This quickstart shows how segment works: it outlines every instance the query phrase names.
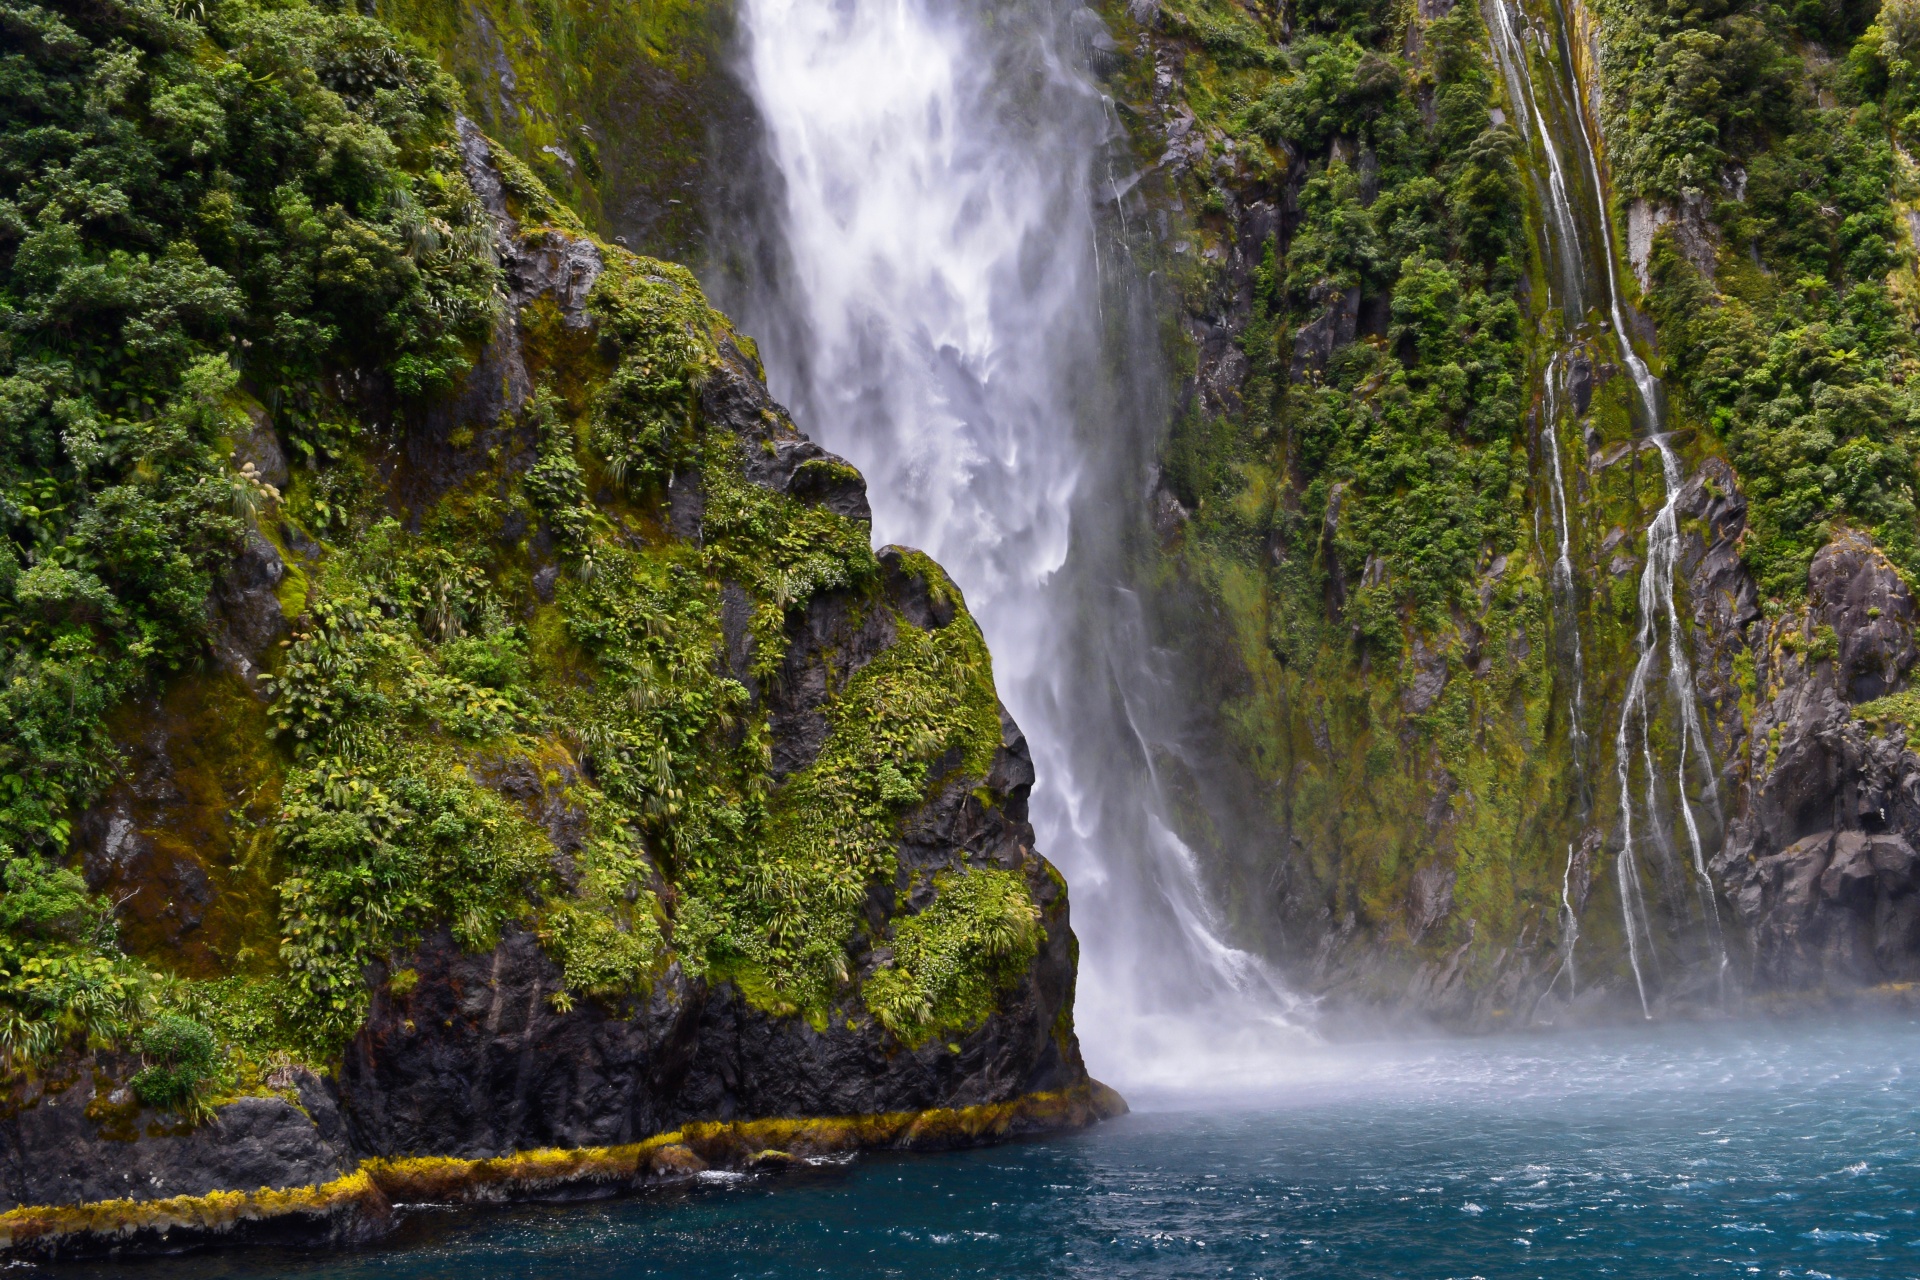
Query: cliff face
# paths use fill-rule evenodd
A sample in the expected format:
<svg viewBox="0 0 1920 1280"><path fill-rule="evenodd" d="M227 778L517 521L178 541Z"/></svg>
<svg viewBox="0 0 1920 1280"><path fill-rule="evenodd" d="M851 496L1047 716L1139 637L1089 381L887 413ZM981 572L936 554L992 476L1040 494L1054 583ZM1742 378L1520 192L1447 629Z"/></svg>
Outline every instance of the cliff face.
<svg viewBox="0 0 1920 1280"><path fill-rule="evenodd" d="M1075 957L1064 883L1035 849L1025 809L1034 774L1022 735L997 702L985 646L953 583L916 551L870 548L863 479L803 436L767 394L751 344L708 307L688 272L599 241L517 159L461 114L452 84L371 20L235 4L189 15L136 5L60 15L10 12L36 85L10 124L65 127L42 160L10 148L7 195L23 213L0 240L14 325L6 362L0 602L15 713L0 738L7 778L4 1008L9 1069L0 1227L18 1250L160 1241L248 1226L334 1238L379 1229L389 1196L589 1192L858 1143L945 1144L1092 1119L1119 1104L1085 1077L1071 1018ZM68 201L75 166L108 176L105 216ZM752 1127L762 1117L828 1117L814 1126Z"/></svg>
<svg viewBox="0 0 1920 1280"><path fill-rule="evenodd" d="M1139 174L1126 201L1139 252L1170 279L1184 400L1150 504L1163 635L1193 670L1197 724L1189 819L1241 938L1283 959L1295 980L1342 1003L1479 1025L1642 1013L1735 1007L1748 998L1834 999L1911 980L1919 765L1911 746L1913 244L1900 223L1910 54L1893 20L1847 9L1794 15L1737 6L1711 18L1635 5L1421 5L1410 12L1168 0L1105 10L1116 41L1101 67L1134 122ZM1676 584L1680 665L1655 617L1650 711L1627 711L1646 612L1647 534L1668 490L1607 319L1601 258L1567 276L1567 242L1606 245L1578 135L1584 121L1617 234L1632 338L1665 379L1665 422L1681 455ZM1719 79L1707 90L1675 70L1682 46ZM1680 120L1715 121L1714 144L1676 127ZM1684 704L1703 717L1704 740L1685 735Z"/></svg>
<svg viewBox="0 0 1920 1280"><path fill-rule="evenodd" d="M1916 278L1907 175L1914 50L1903 8L1728 6L1709 15L1633 3L1380 6L1216 0L1144 0L1074 15L1074 55L1116 100L1134 162L1114 161L1109 236L1163 287L1178 405L1138 520L1149 548L1133 564L1161 644L1178 653L1192 712L1185 741L1156 762L1238 942L1276 958L1293 983L1345 1005L1468 1025L1716 1010L1753 998L1835 998L1908 980L1911 818L1906 583L1915 566L1910 434ZM710 214L755 156L752 115L727 77L728 22L700 8L660 10L662 22L704 12L701 38L660 41L653 82L705 105L710 131L678 134ZM1664 380L1664 421L1682 461L1674 589L1684 670L1676 686L1665 620L1654 617L1649 712L1629 711L1641 646L1649 534L1668 487L1603 303L1608 243L1632 341ZM484 6L463 7L459 38L435 41L468 90L533 117L564 96L535 58L567 21L481 48L476 35L510 26ZM598 179L598 209L652 208L631 179ZM482 68L510 66L516 91L495 90ZM438 31L417 7L392 11L418 31ZM705 270L739 270L709 241ZM1682 704L1694 707L1706 736L1688 735Z"/></svg>

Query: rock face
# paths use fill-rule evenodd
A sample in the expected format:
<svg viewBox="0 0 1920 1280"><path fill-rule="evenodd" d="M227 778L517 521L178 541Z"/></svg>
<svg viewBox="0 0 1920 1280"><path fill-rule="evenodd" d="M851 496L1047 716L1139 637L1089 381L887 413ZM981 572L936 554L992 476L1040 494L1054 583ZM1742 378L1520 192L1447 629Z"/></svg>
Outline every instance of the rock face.
<svg viewBox="0 0 1920 1280"><path fill-rule="evenodd" d="M1798 592L1766 608L1742 554L1756 545L1740 480L1677 383L1668 387L1670 440L1684 458L1675 600L1692 686L1672 680L1666 617L1655 617L1646 689L1655 730L1618 773L1624 704L1640 651L1647 528L1667 496L1660 460L1611 341L1550 324L1561 282L1511 294L1528 327L1527 388L1509 420L1529 478L1509 542L1483 534L1463 588L1442 608L1415 617L1408 590L1428 570L1380 535L1423 490L1410 479L1369 493L1363 468L1326 466L1328 411L1391 438L1393 362L1413 356L1398 301L1373 296L1365 273L1301 277L1333 223L1322 202L1339 179L1348 216L1380 208L1380 170L1364 136L1287 135L1284 144L1252 149L1233 117L1209 109L1237 73L1184 11L1108 7L1132 54L1132 74L1107 79L1153 163L1126 190L1122 216L1138 252L1181 264L1169 298L1186 340L1164 472L1185 466L1199 481L1144 485L1140 522L1160 554L1142 592L1160 644L1179 654L1198 728L1182 744L1183 762L1259 815L1203 801L1178 815L1238 943L1263 952L1324 1005L1487 1028L1570 1018L1643 1016L1626 928L1637 929L1651 1013L1688 1013L1744 997L1831 995L1911 980L1920 970L1914 850L1920 849L1920 703L1912 700L1915 610L1910 587L1866 534L1837 526ZM1627 199L1616 228L1643 291L1657 235L1710 285L1722 247L1707 201L1693 196L1669 208ZM1600 93L1591 16L1572 22L1583 83ZM1228 438L1249 459L1243 486L1200 465ZM1426 25L1452 6L1420 3L1406 26L1410 66L1425 57ZM1679 792L1691 808L1712 889L1703 894ZM1682 698L1699 708L1707 747L1679 729ZM1299 38L1278 16L1265 34L1275 49ZM1295 263L1285 299L1270 296L1280 263ZM1649 318L1627 313L1640 341L1660 346ZM1634 829L1623 881L1623 789ZM1431 91L1412 89L1409 102L1433 122Z"/></svg>
<svg viewBox="0 0 1920 1280"><path fill-rule="evenodd" d="M1015 1104L1036 1094L1079 1099L1050 1123L1081 1123L1120 1104L1088 1081L1071 1024L1075 954L1064 882L1037 851L1025 808L1035 771L1021 731L1001 708L999 743L982 777L949 759L933 762L923 799L899 815L895 879L868 887L864 935L847 957L859 977L889 962L892 925L935 899L934 874L1014 873L1038 914L1036 955L980 1021L908 1044L884 1027L849 988L821 1019L771 1011L731 982L692 977L676 958L635 995L574 999L562 968L527 924L509 923L489 951L469 952L443 926L371 966L372 1007L330 1079L288 1068L267 1077L268 1094L230 1100L197 1124L141 1107L128 1083L139 1062L95 1054L14 1090L0 1132L0 1208L116 1200L139 1202L335 1183L375 1157L497 1158L536 1149L624 1147L692 1123L954 1111ZM220 915L231 875L209 851L227 838L225 823L267 821L256 776L207 763L221 749L196 688L128 709L129 775L77 828L90 887L113 894L145 951L212 972L239 947L275 945ZM787 613L783 652L770 678L758 658L750 597L735 583L721 587L719 665L767 718L773 786L813 763L830 737L831 699L911 628L932 634L965 618L956 589L918 553L890 547L879 552L877 585L819 590ZM470 180L499 227L498 252L514 304L461 391L423 414L391 479L399 504L414 510L471 479L486 449L513 457L512 419L533 396L522 310L539 304L591 339L586 299L609 251L562 228L523 229L509 214L489 142L463 121L459 137ZM861 474L802 435L768 394L757 365L727 339L698 394L700 417L736 438L740 467L750 482L855 522L871 519ZM215 594L223 665L241 680L223 724L263 713L255 672L287 625L275 593L288 569L271 541L255 532ZM567 867L587 837L556 785L522 763L472 765L477 781L526 808L551 842L554 866ZM670 537L698 545L705 535L700 473L674 474L663 507ZM260 474L287 475L269 428L237 448ZM530 576L534 595L551 602L557 577L551 564ZM453 433L479 425L483 448L458 451Z"/></svg>
<svg viewBox="0 0 1920 1280"><path fill-rule="evenodd" d="M490 955L468 955L442 934L405 959L421 979L408 997L380 996L342 1071L340 1089L354 1148L365 1155L490 1157L535 1148L622 1145L695 1121L784 1116L846 1116L973 1106L1083 1085L1086 1076L1075 1047L1057 1040L1054 1025L1071 996L1074 963L1063 895L1054 888L1042 907L1050 914L1047 942L1021 988L1003 1001L999 1012L953 1047L944 1040L905 1049L874 1027L837 1024L823 1030L752 1008L734 986L708 987L673 971L645 999L613 1012L593 1004L558 1013L547 998L563 988L557 969L525 932L510 934Z"/></svg>
<svg viewBox="0 0 1920 1280"><path fill-rule="evenodd" d="M0 1126L0 1191L6 1205L66 1204L108 1200L148 1200L203 1195L216 1190L313 1185L333 1181L353 1168L354 1159L338 1104L326 1084L306 1071L287 1071L279 1095L242 1098L224 1105L205 1123L160 1122L141 1108L127 1084L132 1063L103 1056L87 1072L35 1082Z"/></svg>
<svg viewBox="0 0 1920 1280"><path fill-rule="evenodd" d="M1744 811L1733 821L1715 869L1752 938L1753 981L1761 989L1841 988L1912 979L1920 970L1920 874L1912 842L1920 833L1920 764L1901 727L1887 733L1855 715L1855 708L1903 688L1915 661L1912 591L1865 536L1843 531L1813 560L1806 615L1751 627L1757 673L1770 694L1734 746ZM1705 559L1696 575L1696 602L1710 572ZM1718 638L1726 633L1710 621L1704 634Z"/></svg>

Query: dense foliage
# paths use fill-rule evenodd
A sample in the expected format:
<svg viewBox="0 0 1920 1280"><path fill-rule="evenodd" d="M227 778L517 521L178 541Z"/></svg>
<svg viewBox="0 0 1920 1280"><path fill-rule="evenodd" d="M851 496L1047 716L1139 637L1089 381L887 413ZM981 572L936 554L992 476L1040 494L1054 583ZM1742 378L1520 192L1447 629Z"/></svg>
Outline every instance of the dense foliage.
<svg viewBox="0 0 1920 1280"><path fill-rule="evenodd" d="M1603 70L1619 197L1687 210L1718 243L1717 262L1689 263L1668 233L1654 248L1649 306L1685 407L1710 424L1730 455L1752 502L1752 532L1744 554L1768 595L1785 600L1804 592L1807 564L1838 522L1868 529L1910 573L1920 568L1913 501L1915 404L1909 385L1915 365L1913 288L1896 269L1911 256L1895 207L1908 185L1895 150L1915 140L1914 83L1920 36L1908 5L1890 4L1870 26L1871 7L1749 3L1690 8L1615 0L1599 8L1608 42Z"/></svg>
<svg viewBox="0 0 1920 1280"><path fill-rule="evenodd" d="M365 17L296 3L112 1L57 9L0 2L0 596L0 1044L17 1064L87 1042L141 1052L140 1101L199 1114L219 1092L255 1087L291 1054L323 1062L363 1020L380 965L440 929L465 949L490 948L509 924L531 930L565 975L554 1006L639 995L676 954L691 974L736 980L763 1007L814 1018L863 1008L849 948L867 950L869 886L892 882L899 815L958 775L985 776L1000 727L983 640L966 615L932 633L893 618L898 641L829 701L830 732L817 760L776 784L765 704L748 689L778 672L793 612L828 591L888 611L865 525L748 482L735 434L701 418L697 397L727 331L685 270L602 246L588 341L540 302L522 317L534 390L523 411L440 429L460 461L444 477L405 470L504 315L493 220L467 185L454 122L459 90L435 63ZM224 576L249 538L285 565L273 602L286 629L222 731L249 753L256 800L210 819L234 846L185 850L231 891L268 894L247 908L269 930L194 970L150 936L137 960L121 947L114 908L75 872L75 820L125 774L130 701L188 679L217 682ZM1033 907L1019 878L954 872L866 1001L889 1028L914 1039L977 1022L1034 951ZM525 228L587 233L522 164L494 150L511 215ZM700 538L670 535L668 480L693 476L703 494ZM720 616L725 591L744 596L751 670L729 667ZM291 478L276 488L235 448L264 435L288 446ZM405 1000L419 975L396 967L387 990ZM917 565L936 591L952 591L932 564Z"/></svg>
<svg viewBox="0 0 1920 1280"><path fill-rule="evenodd" d="M1508 550L1516 539L1524 459L1514 448L1526 373L1516 289L1526 269L1516 134L1504 123L1490 123L1493 83L1477 9L1466 4L1426 27L1423 51L1410 58L1400 31L1371 6L1323 6L1302 13L1296 37L1284 43L1236 4L1170 5L1161 22L1199 34L1220 68L1189 79L1188 92L1235 157L1279 178L1287 165L1302 175L1297 218L1264 246L1241 344L1250 362L1243 413L1212 416L1200 405L1177 426L1168 454L1168 478L1208 538L1253 549L1270 541L1233 498L1249 467L1290 469L1304 484L1303 501L1276 534L1302 573L1282 643L1312 645L1322 569L1365 580L1353 607L1367 642L1398 648L1403 604L1419 607L1430 626L1463 596L1484 546ZM1333 323L1344 304L1364 340L1336 347L1323 369L1295 341ZM1259 186L1214 190L1214 207L1260 194ZM1319 543L1324 525L1334 526L1336 564L1321 564ZM1239 32L1239 44L1227 45L1219 31Z"/></svg>
<svg viewBox="0 0 1920 1280"><path fill-rule="evenodd" d="M275 408L292 441L312 451L339 433L324 411L324 377L343 368L377 370L401 400L435 394L465 370L468 344L489 330L498 303L487 228L450 147L453 92L435 69L364 19L303 8L113 4L51 8L14 3L0 7L0 374L0 844L15 851L9 894L77 904L7 931L7 988L17 1045L39 1050L72 1029L114 1039L150 998L154 981L117 952L110 914L84 900L76 876L61 867L76 810L96 797L121 765L107 717L129 694L204 660L210 589L265 495L258 481L227 468L225 439L248 424L240 388Z"/></svg>
<svg viewBox="0 0 1920 1280"><path fill-rule="evenodd" d="M1136 50L1128 99L1155 136L1154 172L1171 176L1165 262L1183 290L1188 409L1161 461L1178 508L1156 507L1166 634L1206 671L1229 740L1219 768L1246 768L1267 820L1222 837L1226 806L1195 799L1183 837L1209 843L1230 916L1278 952L1313 936L1366 958L1445 948L1487 967L1566 932L1560 904L1620 818L1596 789L1639 622L1640 538L1666 487L1630 437L1643 431L1605 315L1564 316L1545 217L1552 175L1538 128L1523 148L1506 126L1523 83L1497 84L1479 4L1393 8L1318 0L1284 8L1248 0L1171 0L1106 12ZM1570 181L1574 233L1589 254L1601 229L1580 189L1589 176L1566 119L1562 55L1590 91L1620 282L1635 343L1665 381L1674 441L1688 466L1724 453L1750 503L1740 550L1774 616L1798 607L1812 556L1841 526L1868 530L1909 575L1920 571L1913 496L1920 299L1912 148L1920 139L1920 7L1907 0L1589 0L1507 7ZM1450 911L1441 930L1415 924L1416 869L1446 878ZM1606 911L1585 908L1580 945L1611 960L1625 950ZM1324 950L1296 956L1318 974L1338 971ZM1557 572L1554 543L1566 537L1571 574Z"/></svg>

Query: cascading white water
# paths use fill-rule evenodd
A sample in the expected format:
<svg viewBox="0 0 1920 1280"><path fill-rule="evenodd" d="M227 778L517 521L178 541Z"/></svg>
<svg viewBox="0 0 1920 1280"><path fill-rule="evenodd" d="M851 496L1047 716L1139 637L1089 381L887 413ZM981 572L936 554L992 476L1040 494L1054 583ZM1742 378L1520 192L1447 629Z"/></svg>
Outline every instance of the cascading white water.
<svg viewBox="0 0 1920 1280"><path fill-rule="evenodd" d="M813 435L860 467L869 480L877 540L912 544L934 555L959 583L989 642L1003 699L1028 736L1039 777L1031 810L1042 848L1069 876L1082 952L1077 1021L1092 1069L1117 1083L1171 1082L1194 1069L1203 1024L1215 1050L1241 1027L1256 1037L1289 1022L1296 1005L1258 959L1225 943L1192 854L1174 833L1155 776L1157 661L1116 570L1123 514L1143 508L1146 424L1165 409L1112 384L1095 192L1112 188L1109 107L1073 64L1074 36L1093 16L1077 6L997 7L990 15L927 0L742 0L748 80L784 190L775 220L790 279L746 281L746 297L728 300L750 327L786 336L765 349L771 385Z"/></svg>
<svg viewBox="0 0 1920 1280"><path fill-rule="evenodd" d="M1571 649L1572 683L1568 731L1574 772L1584 771L1586 758L1584 657L1580 631L1572 556L1572 523L1566 493L1557 426L1561 403L1563 361L1557 352L1544 372L1545 390L1542 443L1550 461L1552 508L1559 549L1550 576ZM1563 879L1560 912L1562 934L1560 971L1567 975L1570 994L1578 992L1574 955L1579 935L1578 914L1573 906L1571 888L1576 846L1569 844ZM1559 981L1557 972L1548 989Z"/></svg>
<svg viewBox="0 0 1920 1280"><path fill-rule="evenodd" d="M1678 541L1677 507L1683 482L1679 460L1668 439L1658 383L1633 347L1620 296L1610 217L1595 147L1566 50L1569 37L1565 14L1555 0L1559 66L1568 83L1568 116L1587 171L1600 239L1596 255L1604 263L1605 311L1620 355L1634 383L1649 437L1661 459L1665 499L1647 530L1647 559L1639 584L1639 625L1635 638L1637 661L1630 677L1615 740L1623 845L1615 863L1630 963L1644 1016L1652 1016L1640 954L1643 939L1652 955L1652 935L1638 873L1631 766L1635 725L1646 771L1646 802L1649 819L1657 823L1659 775L1652 746L1650 691L1653 668L1658 659L1660 621L1666 622L1669 684L1681 731L1674 781L1675 798L1688 837L1694 875L1722 982L1729 964L1698 822L1687 789L1690 752L1698 747L1714 804L1718 801L1674 594ZM1540 111L1527 60L1505 0L1493 0L1495 44L1517 110L1524 110L1545 147L1549 165L1550 240L1557 235L1561 262L1578 261L1577 228L1566 198L1567 184L1552 139L1552 125ZM1563 490L1555 447L1556 520L1562 519ZM1584 300L1573 285L1568 301L1584 312ZM1563 540L1563 562L1571 574Z"/></svg>
<svg viewBox="0 0 1920 1280"><path fill-rule="evenodd" d="M1523 139L1529 143L1537 136L1548 162L1544 205L1553 226L1549 236L1558 261L1563 310L1576 326L1585 315L1585 273L1581 242L1564 171L1550 125L1539 105L1523 43L1516 30L1514 13L1505 0L1490 0L1495 20L1492 29L1495 53L1520 120Z"/></svg>
<svg viewBox="0 0 1920 1280"><path fill-rule="evenodd" d="M1540 445L1547 458L1548 506L1553 513L1553 531L1559 545L1555 553L1551 575L1555 603L1559 606L1572 653L1573 693L1567 717L1567 740L1572 747L1574 770L1579 771L1586 755L1587 734L1585 728L1587 689L1586 659L1580 645L1580 620L1574 595L1573 564L1573 516L1567 504L1567 476L1560 463L1560 401L1563 372L1562 356L1556 352L1542 375L1545 392L1540 424Z"/></svg>
<svg viewBox="0 0 1920 1280"><path fill-rule="evenodd" d="M1547 252L1559 265L1561 311L1571 327L1583 323L1586 310L1586 272L1579 232L1551 123L1542 111L1513 9L1503 0L1490 0L1494 50L1520 123L1522 136L1529 144L1537 138L1547 163L1545 186L1539 191L1549 219ZM1550 507L1558 544L1550 576L1562 629L1569 642L1572 677L1568 730L1574 773L1581 776L1586 768L1585 675L1572 556L1572 524L1558 434L1566 353L1556 350L1543 373L1542 447L1549 461ZM1579 938L1579 919L1571 898L1576 846L1569 842L1559 905L1561 963L1542 995L1543 1000L1566 975L1570 995L1577 991L1576 949Z"/></svg>

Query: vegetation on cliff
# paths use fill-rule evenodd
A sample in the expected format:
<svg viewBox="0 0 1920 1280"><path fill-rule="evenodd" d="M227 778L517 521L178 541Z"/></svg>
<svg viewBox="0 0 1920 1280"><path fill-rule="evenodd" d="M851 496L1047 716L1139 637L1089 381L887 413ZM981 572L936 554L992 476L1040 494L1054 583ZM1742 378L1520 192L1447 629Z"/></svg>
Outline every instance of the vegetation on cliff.
<svg viewBox="0 0 1920 1280"><path fill-rule="evenodd" d="M1532 561L1527 417L1537 271L1528 244L1520 136L1501 112L1497 75L1479 8L1461 3L1433 18L1370 6L1316 5L1287 13L1221 0L1168 0L1144 29L1115 14L1140 56L1122 72L1130 103L1173 142L1160 161L1166 201L1188 210L1166 248L1187 316L1183 357L1196 382L1164 456L1164 489L1181 504L1173 524L1161 516L1163 609L1185 618L1210 597L1237 674L1211 689L1232 737L1221 767L1241 770L1264 815L1224 833L1193 803L1188 832L1213 849L1217 880L1244 935L1281 950L1331 932L1401 931L1362 945L1448 947L1534 928L1551 899L1545 847L1566 848L1540 816L1566 767L1564 730L1552 721L1553 672L1545 575ZM1454 916L1441 927L1403 924L1411 877L1426 862L1445 867Z"/></svg>
<svg viewBox="0 0 1920 1280"><path fill-rule="evenodd" d="M380 0L368 11L395 30L416 37L460 83L469 113L589 223L633 249L680 261L696 250L705 203L723 173L711 162L716 138L740 112L719 69L731 34L732 7L705 0Z"/></svg>
<svg viewBox="0 0 1920 1280"><path fill-rule="evenodd" d="M290 1054L324 1063L365 1018L369 975L432 929L483 951L511 924L532 931L565 975L553 1004L635 997L674 959L778 1013L874 1018L909 1041L977 1024L1035 955L1037 915L1020 876L954 865L888 941L900 817L943 789L984 780L1002 734L985 645L967 615L924 631L888 603L864 521L753 483L741 435L702 413L699 388L744 347L683 269L595 243L527 168L494 147L505 225L474 194L455 119L461 89L433 60L374 20L324 7L231 0L185 5L116 0L91 7L0 4L0 595L0 854L0 1040L18 1065L82 1044L145 1051L139 1096L159 1106L256 1085ZM210 838L172 853L191 875L248 899L234 931L187 946L179 924L117 937L115 909L159 884L121 885L113 857L86 862L100 894L78 872L78 818L126 784L130 735L165 733L181 688L247 782L183 783ZM816 755L777 779L765 695L808 604L830 596L886 621L893 642L825 701L828 732ZM486 386L512 302L495 250L502 236L587 245L600 271L579 315L538 296L519 318L525 406ZM236 659L235 612L266 619L278 642ZM274 586L248 587L231 576L242 554L273 567ZM696 493L698 530L677 529L676 497ZM909 557L928 589L958 599L937 568ZM385 980L398 993L418 976L395 966ZM863 980L851 957L880 947Z"/></svg>
<svg viewBox="0 0 1920 1280"><path fill-rule="evenodd" d="M1868 529L1909 574L1920 568L1913 502L1916 352L1912 329L1920 307L1900 208L1919 194L1905 149L1913 142L1915 58L1920 56L1916 25L1902 6L1818 5L1731 4L1704 11L1611 0L1595 5L1603 38L1604 121L1621 209L1637 200L1681 214L1653 243L1648 301L1672 383L1684 393L1683 411L1709 428L1728 452L1752 504L1752 533L1743 555L1766 593L1785 603L1803 597L1811 558L1841 524ZM1691 233L1693 252L1682 252L1681 233Z"/></svg>
<svg viewBox="0 0 1920 1280"><path fill-rule="evenodd" d="M1402 31L1368 6L1312 8L1292 18L1300 30L1283 41L1275 18L1231 4L1194 1L1161 9L1161 28L1200 37L1186 55L1185 101L1207 131L1208 163L1195 165L1177 195L1198 198L1202 242L1223 230L1225 202L1274 197L1282 180L1299 183L1297 221L1256 245L1250 315L1239 343L1250 369L1240 397L1192 403L1178 422L1168 450L1167 479L1182 502L1200 513L1200 536L1221 544L1265 542L1259 514L1234 499L1246 476L1293 473L1306 489L1278 537L1312 561L1329 501L1335 502L1339 564L1359 585L1354 610L1366 642L1397 652L1403 603L1441 617L1471 583L1483 545L1510 550L1520 534L1518 491L1525 465L1514 444L1525 373L1516 287L1525 271L1521 189L1512 128L1489 120L1493 86L1477 10L1466 4L1427 28L1425 51L1413 58L1401 51ZM1322 610L1291 608L1280 639L1298 660L1313 650L1314 639L1293 632ZM1203 271L1187 268L1198 308L1219 307ZM1301 580L1290 593L1317 596L1320 584Z"/></svg>
<svg viewBox="0 0 1920 1280"><path fill-rule="evenodd" d="M1204 845L1242 935L1313 966L1309 980L1384 999L1439 1000L1423 983L1446 982L1487 1019L1514 1013L1500 994L1470 990L1535 966L1578 919L1584 981L1625 973L1614 877L1595 875L1621 831L1608 755L1640 613L1641 534L1666 495L1660 471L1633 441L1635 405L1604 315L1564 318L1546 242L1549 158L1540 139L1516 136L1520 82L1501 82L1479 5L1274 7L1234 0L1166 0L1107 12L1133 53L1112 76L1138 120L1164 226L1158 251L1181 290L1184 414L1165 452L1156 565L1170 640L1218 677L1204 691L1231 735L1214 768L1242 770L1248 816L1233 816L1190 779L1187 836ZM1910 154L1920 26L1904 5L1568 3L1569 57L1591 99L1623 290L1654 325L1631 335L1667 382L1674 441L1691 464L1724 454L1748 503L1737 552L1774 617L1802 606L1814 553L1846 527L1866 530L1909 575L1915 571L1913 341L1920 291L1910 227L1919 194ZM1506 7L1547 113L1568 130L1556 5ZM1737 727L1757 697L1752 654L1696 654L1708 717ZM1601 232L1579 195L1588 178L1577 135L1556 139L1582 240ZM1807 662L1833 656L1810 624ZM1563 535L1573 581L1553 585ZM1721 823L1723 795L1696 797Z"/></svg>

